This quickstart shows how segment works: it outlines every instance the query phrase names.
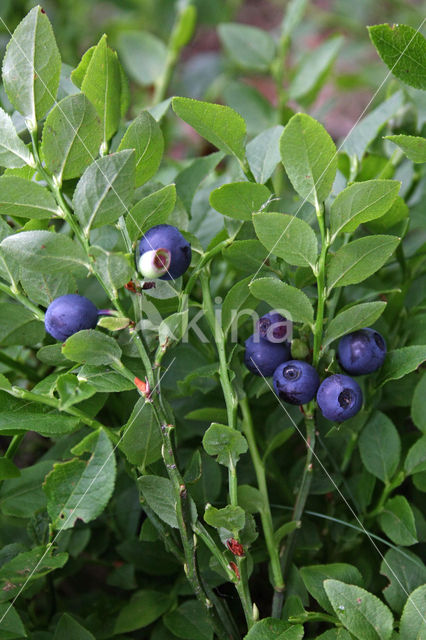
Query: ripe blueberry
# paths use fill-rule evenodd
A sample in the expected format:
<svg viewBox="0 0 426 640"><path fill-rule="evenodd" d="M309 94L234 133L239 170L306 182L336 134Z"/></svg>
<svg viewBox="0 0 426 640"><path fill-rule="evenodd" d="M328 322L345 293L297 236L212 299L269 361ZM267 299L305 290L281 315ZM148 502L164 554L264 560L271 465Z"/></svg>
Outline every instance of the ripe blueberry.
<svg viewBox="0 0 426 640"><path fill-rule="evenodd" d="M353 375L362 375L374 372L382 366L386 356L386 344L384 338L376 331L370 328L365 328L346 335L339 341L338 350L338 359L342 368L347 372Z"/></svg>
<svg viewBox="0 0 426 640"><path fill-rule="evenodd" d="M98 318L98 311L95 305L87 298L76 294L68 294L57 298L53 300L47 309L45 316L45 329L52 337L63 342L70 336L79 331L85 329L91 329L96 326Z"/></svg>
<svg viewBox="0 0 426 640"><path fill-rule="evenodd" d="M320 381L317 371L309 364L303 361L295 360L290 360L279 365L275 371L273 377L273 383L276 394L285 401L291 404L300 405L310 402L315 397Z"/></svg>
<svg viewBox="0 0 426 640"><path fill-rule="evenodd" d="M270 342L275 343L284 342L288 337L288 321L282 315L275 311L271 311L261 317L257 323L257 330L260 336Z"/></svg>
<svg viewBox="0 0 426 640"><path fill-rule="evenodd" d="M321 384L318 390L317 397L317 401L322 413L325 418L333 421L342 422L356 415L362 406L363 398L361 389L357 382L347 375L335 374L325 379Z"/></svg>
<svg viewBox="0 0 426 640"><path fill-rule="evenodd" d="M245 343L246 348L244 362L248 369L256 375L268 377L273 374L278 365L286 361L290 358L290 347L288 343L272 343L262 338L258 334L254 334L247 339Z"/></svg>
<svg viewBox="0 0 426 640"><path fill-rule="evenodd" d="M148 230L140 240L136 258L137 266L141 274L146 278L159 278L163 280L169 280L177 278L184 274L190 265L192 254L191 247L177 228L171 225L165 224L161 224L155 226Z"/></svg>

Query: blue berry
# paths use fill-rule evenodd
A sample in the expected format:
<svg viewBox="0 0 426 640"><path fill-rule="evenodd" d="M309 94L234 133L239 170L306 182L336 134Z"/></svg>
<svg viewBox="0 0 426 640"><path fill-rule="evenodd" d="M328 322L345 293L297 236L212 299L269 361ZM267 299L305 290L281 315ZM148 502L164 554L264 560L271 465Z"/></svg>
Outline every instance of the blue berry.
<svg viewBox="0 0 426 640"><path fill-rule="evenodd" d="M356 415L362 406L363 398L361 389L357 382L348 376L340 374L335 374L325 379L321 384L318 390L317 397L317 402L324 417L329 420L338 422L342 422Z"/></svg>
<svg viewBox="0 0 426 640"><path fill-rule="evenodd" d="M289 322L282 315L275 311L271 311L261 317L257 323L257 330L260 336L270 342L275 343L284 342L288 337Z"/></svg>
<svg viewBox="0 0 426 640"><path fill-rule="evenodd" d="M87 298L76 294L68 294L57 298L53 300L47 309L45 316L45 329L52 337L63 342L70 336L79 331L85 329L91 329L97 326L98 315L98 311L95 305Z"/></svg>
<svg viewBox="0 0 426 640"><path fill-rule="evenodd" d="M147 278L159 278L163 280L169 280L178 278L185 273L190 264L192 256L191 246L176 227L166 224L161 224L155 226L148 230L140 240L136 258L137 266L142 275Z"/></svg>
<svg viewBox="0 0 426 640"><path fill-rule="evenodd" d="M346 335L340 341L338 347L338 359L342 368L347 372L353 375L362 375L374 372L382 366L386 356L386 344L384 338L376 331L370 328L365 328Z"/></svg>
<svg viewBox="0 0 426 640"><path fill-rule="evenodd" d="M246 351L244 360L245 364L250 371L257 375L267 377L273 374L278 365L286 361L290 358L290 347L288 343L272 343L262 338L259 335L255 334L248 338L245 342Z"/></svg>
<svg viewBox="0 0 426 640"><path fill-rule="evenodd" d="M273 383L276 394L282 399L290 404L301 405L309 402L314 398L320 383L319 375L313 366L303 361L295 360L290 360L279 365L275 371L273 377Z"/></svg>

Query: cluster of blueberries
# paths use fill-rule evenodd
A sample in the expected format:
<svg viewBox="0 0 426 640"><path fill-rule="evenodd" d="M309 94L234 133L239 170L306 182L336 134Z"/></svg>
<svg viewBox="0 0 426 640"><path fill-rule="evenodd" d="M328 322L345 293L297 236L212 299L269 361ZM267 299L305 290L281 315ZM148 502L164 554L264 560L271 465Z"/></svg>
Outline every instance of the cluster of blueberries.
<svg viewBox="0 0 426 640"><path fill-rule="evenodd" d="M308 403L316 396L318 404L325 418L340 422L352 417L360 410L363 400L361 390L357 382L347 375L337 374L327 377L320 385L320 378L314 367L304 361L291 359L291 349L287 338L287 320L277 312L270 312L259 320L256 332L246 340L245 363L249 370L260 376L268 377L273 375L273 385L278 396L290 404L301 405ZM144 278L176 279L185 273L190 264L192 255L191 246L176 227L166 224L160 224L149 229L139 242L135 258L137 267ZM45 317L45 330L56 339L63 342L79 330L95 328L101 311L87 298L76 294L68 294L57 298L49 305ZM353 375L364 375L375 371L382 365L386 355L386 345L382 336L372 329L366 328L346 335L340 341L338 347L338 359L342 370Z"/></svg>
<svg viewBox="0 0 426 640"><path fill-rule="evenodd" d="M315 368L305 361L291 359L291 349L286 337L288 324L285 318L273 310L258 320L256 332L245 341L245 364L250 371L257 375L265 377L273 376L273 386L278 397L292 405L304 405L315 398L324 417L332 421L342 422L356 415L363 403L362 391L358 383L348 375L336 374L329 376L320 383L320 378ZM376 331L370 328L366 328L345 335L339 342L337 356L341 367L345 372L355 376L369 374L379 369L383 364L386 354L386 345L382 336Z"/></svg>

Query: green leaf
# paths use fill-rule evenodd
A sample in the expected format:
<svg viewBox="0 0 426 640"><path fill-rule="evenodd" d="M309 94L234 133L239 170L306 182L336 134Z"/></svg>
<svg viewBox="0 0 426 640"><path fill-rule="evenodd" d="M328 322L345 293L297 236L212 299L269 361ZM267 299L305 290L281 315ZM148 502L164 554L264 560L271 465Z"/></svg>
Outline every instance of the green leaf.
<svg viewBox="0 0 426 640"><path fill-rule="evenodd" d="M294 429L290 426L290 427L284 429L278 432L275 436L268 440L268 444L265 451L263 455L263 461L265 461L270 454L278 448L282 446L294 433Z"/></svg>
<svg viewBox="0 0 426 640"><path fill-rule="evenodd" d="M86 451L90 451L90 458L86 460L76 458L63 463L55 463L52 470L47 476L43 486L47 499L47 509L53 526L57 531L72 528L78 518L87 523L95 519L105 508L112 494L114 488L116 471L116 463L111 441L102 428L91 434L79 444L78 450L80 454Z"/></svg>
<svg viewBox="0 0 426 640"><path fill-rule="evenodd" d="M109 289L116 293L118 289L122 287L131 279L134 269L126 255L122 253L107 251L101 247L97 246L91 246L89 253L96 262L96 269Z"/></svg>
<svg viewBox="0 0 426 640"><path fill-rule="evenodd" d="M381 386L391 380L399 379L418 368L426 359L426 345L413 345L388 352L383 366L380 372L379 385Z"/></svg>
<svg viewBox="0 0 426 640"><path fill-rule="evenodd" d="M59 342L55 344L49 345L40 348L37 352L37 358L42 362L51 366L61 365L70 362L62 354L61 350L62 346Z"/></svg>
<svg viewBox="0 0 426 640"><path fill-rule="evenodd" d="M255 297L268 303L271 307L284 315L287 319L308 324L313 324L313 308L309 299L302 291L283 282L275 278L260 278L253 281L250 287L250 291Z"/></svg>
<svg viewBox="0 0 426 640"><path fill-rule="evenodd" d="M347 584L354 584L360 586L363 582L362 576L357 568L347 563L335 563L331 564L321 564L302 567L299 571L307 590L326 612L333 613L333 607L326 593L324 586L324 581L328 579L335 579Z"/></svg>
<svg viewBox="0 0 426 640"><path fill-rule="evenodd" d="M158 338L160 346L165 349L170 342L178 341L182 339L186 332L188 327L188 310L177 312L168 316L163 320L162 320L158 329Z"/></svg>
<svg viewBox="0 0 426 640"><path fill-rule="evenodd" d="M129 210L133 196L135 163L134 150L125 150L101 158L92 163L85 171L78 183L73 196L73 202L75 210L75 214L79 220L87 237L91 229L114 223Z"/></svg>
<svg viewBox="0 0 426 640"><path fill-rule="evenodd" d="M286 126L280 140L280 148L283 165L294 188L300 196L318 208L330 193L337 169L337 151L334 143L329 135L322 125L310 116L303 114L297 114L290 119Z"/></svg>
<svg viewBox="0 0 426 640"><path fill-rule="evenodd" d="M422 585L413 591L410 595L406 603L401 618L399 632L400 640L425 640L426 636L426 621L423 613L426 611L426 585Z"/></svg>
<svg viewBox="0 0 426 640"><path fill-rule="evenodd" d="M97 326L105 328L111 331L119 331L124 329L128 327L131 322L129 318L122 316L102 316L98 321Z"/></svg>
<svg viewBox="0 0 426 640"><path fill-rule="evenodd" d="M246 439L240 432L228 426L216 423L212 423L205 433L202 440L203 446L207 454L213 456L217 456L218 463L228 467L232 465L235 466L238 461L241 454L247 452L248 446Z"/></svg>
<svg viewBox="0 0 426 640"><path fill-rule="evenodd" d="M291 0L286 4L285 12L281 28L282 36L284 38L289 38L293 33L296 28L303 18L306 8L308 4L308 0Z"/></svg>
<svg viewBox="0 0 426 640"><path fill-rule="evenodd" d="M404 24L396 25L382 24L368 27L370 38L381 58L395 76L406 83L418 89L426 90L426 73L424 61L426 57L426 40L420 32L412 27Z"/></svg>
<svg viewBox="0 0 426 640"><path fill-rule="evenodd" d="M387 235L379 235L375 236L369 236L357 239L341 247L331 258L326 268L327 278L327 284L329 293L335 287L345 286L361 282L376 272L384 265L395 250L400 241L399 237Z"/></svg>
<svg viewBox="0 0 426 640"><path fill-rule="evenodd" d="M369 145L377 136L380 129L390 118L394 116L404 103L404 95L402 91L398 91L389 98L356 124L351 130L346 138L342 148L349 156L355 156L361 161Z"/></svg>
<svg viewBox="0 0 426 640"><path fill-rule="evenodd" d="M67 373L59 376L56 381L56 388L59 396L60 404L60 410L67 410L68 408L89 398L96 393L96 388L84 381L79 380L75 374Z"/></svg>
<svg viewBox="0 0 426 640"><path fill-rule="evenodd" d="M412 445L407 454L404 465L404 469L407 474L410 475L424 471L426 471L426 434L420 438Z"/></svg>
<svg viewBox="0 0 426 640"><path fill-rule="evenodd" d="M264 185L248 182L238 182L234 183L226 184L211 192L210 199L210 203L212 207L222 214L238 220L251 220L253 213L259 211L263 204L267 202L271 195L270 191Z"/></svg>
<svg viewBox="0 0 426 640"><path fill-rule="evenodd" d="M378 302L363 303L353 306L341 312L334 318L331 321L327 327L323 341L323 348L327 347L330 343L344 335L365 327L373 325L376 320L381 316L385 309L387 303L382 301L376 301Z"/></svg>
<svg viewBox="0 0 426 640"><path fill-rule="evenodd" d="M167 49L163 42L153 35L145 31L139 29L136 31L125 31L120 34L118 40L118 50L124 66L131 79L143 86L148 86L156 83L164 73L167 59Z"/></svg>
<svg viewBox="0 0 426 640"><path fill-rule="evenodd" d="M426 568L421 559L408 550L396 549L389 549L386 553L380 567L380 573L389 579L389 583L383 591L383 593L389 605L400 615L407 598L407 594L426 582Z"/></svg>
<svg viewBox="0 0 426 640"><path fill-rule="evenodd" d="M0 433L3 435L11 435L28 431L34 431L45 437L53 437L65 434L74 431L77 427L79 423L79 419L74 417L61 414L52 410L52 408L47 406L22 400L9 396L1 390L0 395L0 405L3 409L0 413Z"/></svg>
<svg viewBox="0 0 426 640"><path fill-rule="evenodd" d="M248 286L251 280L251 276L240 281L233 285L226 295L222 305L222 326L225 336L232 328L235 332L238 328L238 319L239 313L243 313L247 309L252 309L254 299L250 292Z"/></svg>
<svg viewBox="0 0 426 640"><path fill-rule="evenodd" d="M272 175L277 165L280 161L280 156L279 141L284 129L281 125L277 125L262 132L248 143L246 150L248 163L252 173L258 183L264 184Z"/></svg>
<svg viewBox="0 0 426 640"><path fill-rule="evenodd" d="M44 187L34 182L15 176L3 175L0 179L0 214L7 216L15 216L24 218L39 219L48 219L54 216L58 216L59 210L55 200L51 193Z"/></svg>
<svg viewBox="0 0 426 640"><path fill-rule="evenodd" d="M4 458L0 458L0 480L2 481L6 479L20 477L21 473L18 467L8 458L2 457ZM1 502L1 495L0 497L0 504Z"/></svg>
<svg viewBox="0 0 426 640"><path fill-rule="evenodd" d="M117 130L119 124L121 112L121 105L120 101L121 93L121 85L120 70L117 55L114 51L107 46L107 36L103 35L93 52L88 63L84 77L81 84L81 90L94 106L103 126L103 139L106 143Z"/></svg>
<svg viewBox="0 0 426 640"><path fill-rule="evenodd" d="M114 370L104 366L85 365L80 368L77 376L80 381L89 382L91 386L94 386L97 391L103 393L109 393L133 390L135 389L134 383Z"/></svg>
<svg viewBox="0 0 426 640"><path fill-rule="evenodd" d="M19 615L15 608L7 604L0 604L0 618L1 622L0 637L1 640L11 640L20 639L28 637L25 628Z"/></svg>
<svg viewBox="0 0 426 640"><path fill-rule="evenodd" d="M90 62L94 52L96 48L96 44L87 50L83 55L79 63L76 68L72 71L70 76L72 81L78 89L80 89L88 68Z"/></svg>
<svg viewBox="0 0 426 640"><path fill-rule="evenodd" d="M339 51L343 44L344 38L339 36L335 36L327 40L307 53L302 59L291 82L289 90L289 96L291 100L295 100L302 104L311 104L326 80Z"/></svg>
<svg viewBox="0 0 426 640"><path fill-rule="evenodd" d="M205 608L197 601L192 599L184 602L176 609L166 614L163 619L165 625L169 631L173 633L173 638L177 636L186 640L213 640L213 629Z"/></svg>
<svg viewBox="0 0 426 640"><path fill-rule="evenodd" d="M7 302L4 302L0 304L0 346L19 345L34 345L42 341L45 335L45 331L43 323L35 319L33 313L26 308L16 304Z"/></svg>
<svg viewBox="0 0 426 640"><path fill-rule="evenodd" d="M300 527L301 524L300 521L289 521L280 526L274 533L274 539L276 546L280 546L284 538L290 534L293 531Z"/></svg>
<svg viewBox="0 0 426 640"><path fill-rule="evenodd" d="M30 128L34 130L37 124L54 104L59 84L61 65L60 56L51 25L45 13L40 6L35 6L26 16L16 28L8 44L3 62L3 84L10 101L17 110L28 120Z"/></svg>
<svg viewBox="0 0 426 640"><path fill-rule="evenodd" d="M337 580L324 580L324 588L337 616L347 630L359 640L389 640L392 634L393 626L393 617L391 611L376 596L357 586L349 585Z"/></svg>
<svg viewBox="0 0 426 640"><path fill-rule="evenodd" d="M253 239L251 240L239 240L235 241L223 251L223 256L237 269L247 272L255 272L263 266L263 264L267 257L267 251L258 240Z"/></svg>
<svg viewBox="0 0 426 640"><path fill-rule="evenodd" d="M121 350L115 339L99 331L93 330L82 330L72 335L67 339L62 348L62 352L65 357L72 361L92 365L105 365L113 363L120 364Z"/></svg>
<svg viewBox="0 0 426 640"><path fill-rule="evenodd" d="M143 497L156 515L170 526L174 528L178 528L178 523L176 513L176 504L172 482L168 479L163 477L151 475L143 475L138 480L138 487Z"/></svg>
<svg viewBox="0 0 426 640"><path fill-rule="evenodd" d="M216 528L224 528L232 532L236 533L242 529L245 524L245 512L241 507L228 505L224 508L218 509L208 504L204 514L204 519L206 523Z"/></svg>
<svg viewBox="0 0 426 640"><path fill-rule="evenodd" d="M164 149L164 141L162 132L157 122L147 111L143 111L130 125L126 131L120 143L118 150L134 149L136 166L135 171L135 187L141 186L155 175L160 165Z"/></svg>
<svg viewBox="0 0 426 640"><path fill-rule="evenodd" d="M211 174L220 161L223 159L224 155L222 152L216 152L205 156L195 159L181 171L177 175L175 180L176 184L176 191L178 196L183 203L187 211L190 213L193 199L199 185L207 176Z"/></svg>
<svg viewBox="0 0 426 640"><path fill-rule="evenodd" d="M195 100L187 98L177 97L172 99L172 106L177 116L186 122L191 126L204 138L219 149L227 154L234 155L239 161L244 162L245 158L245 150L244 146L246 134L246 126L242 117L235 111L229 107Z"/></svg>
<svg viewBox="0 0 426 640"><path fill-rule="evenodd" d="M383 531L394 544L399 545L405 545L409 546L418 542L415 522L413 513L407 499L403 496L399 495L387 500L379 516L379 521Z"/></svg>
<svg viewBox="0 0 426 640"><path fill-rule="evenodd" d="M403 199L398 195L396 199L390 208L384 215L377 219L368 222L369 229L376 233L383 233L395 226L395 225L408 217L409 213L409 208Z"/></svg>
<svg viewBox="0 0 426 640"><path fill-rule="evenodd" d="M43 306L48 307L51 302L57 297L77 291L77 286L73 277L70 273L62 272L58 273L54 272L46 273L41 273L36 271L21 267L20 272L20 282L28 297L34 302Z"/></svg>
<svg viewBox="0 0 426 640"><path fill-rule="evenodd" d="M314 270L318 255L318 245L315 233L307 223L294 215L290 215L279 213L271 213L258 213L254 214L253 219L255 230L259 239L266 248L273 254L283 259L289 264L297 266L309 266Z"/></svg>
<svg viewBox="0 0 426 640"><path fill-rule="evenodd" d="M120 443L120 448L124 453L130 463L136 466L144 468L161 458L161 449L162 439L160 429L156 421L151 404L146 402L145 398L139 398L127 422L123 427L121 433L122 437Z"/></svg>
<svg viewBox="0 0 426 640"><path fill-rule="evenodd" d="M224 23L219 25L218 30L218 34L222 45L233 63L244 69L263 72L268 70L275 56L275 43L269 33L256 27L242 24Z"/></svg>
<svg viewBox="0 0 426 640"><path fill-rule="evenodd" d="M54 106L47 116L43 130L42 145L42 152L47 168L57 179L60 184L64 180L80 177L84 171L97 157L102 139L102 128L94 107L82 93L66 97Z"/></svg>
<svg viewBox="0 0 426 640"><path fill-rule="evenodd" d="M385 136L385 138L391 141L401 148L406 156L415 163L422 163L426 162L426 140L424 137L407 135L401 135L395 135Z"/></svg>
<svg viewBox="0 0 426 640"><path fill-rule="evenodd" d="M256 488L249 485L238 485L238 504L247 512L252 514L260 512L264 510L266 506L264 498L260 491Z"/></svg>
<svg viewBox="0 0 426 640"><path fill-rule="evenodd" d="M126 216L126 225L131 240L134 241L142 236L147 230L153 226L167 222L168 218L174 209L176 200L176 189L174 183L150 194L136 203Z"/></svg>
<svg viewBox="0 0 426 640"><path fill-rule="evenodd" d="M71 616L67 613L64 613L60 618L56 627L53 640L68 640L71 638L74 640L95 640L95 637L86 629L82 626Z"/></svg>
<svg viewBox="0 0 426 640"><path fill-rule="evenodd" d="M0 570L0 601L5 602L13 599L24 590L31 586L34 581L46 575L52 571L63 567L68 558L68 553L59 553L55 555L50 555L50 547L38 546L29 551L21 552L12 559L3 564Z"/></svg>
<svg viewBox="0 0 426 640"><path fill-rule="evenodd" d="M426 433L426 373L424 373L415 388L412 400L411 409L411 417L415 425L424 433Z"/></svg>
<svg viewBox="0 0 426 640"><path fill-rule="evenodd" d="M8 114L4 110L0 108L0 166L8 168L20 168L29 165L33 168L35 165L34 158L24 142L19 138L12 120Z"/></svg>
<svg viewBox="0 0 426 640"><path fill-rule="evenodd" d="M331 242L339 233L348 232L353 232L361 224L381 217L388 211L396 199L400 186L400 182L393 180L369 180L362 182L353 184L343 190L336 198L331 205L330 212Z"/></svg>
<svg viewBox="0 0 426 640"><path fill-rule="evenodd" d="M6 259L10 258L18 261L21 266L30 269L38 270L45 273L58 272L69 272L85 277L88 268L87 259L82 248L75 242L65 235L46 231L25 231L6 238L1 242L0 247Z"/></svg>
<svg viewBox="0 0 426 640"><path fill-rule="evenodd" d="M304 633L302 625L291 625L287 622L274 618L263 618L263 619L255 623L248 633L248 634L244 636L244 640L302 640Z"/></svg>
<svg viewBox="0 0 426 640"><path fill-rule="evenodd" d="M368 421L361 434L359 441L359 448L362 461L367 470L373 475L377 477L385 483L389 482L396 470L399 462L401 445L399 435L392 421L383 413L376 411Z"/></svg>
<svg viewBox="0 0 426 640"><path fill-rule="evenodd" d="M42 460L22 470L18 477L5 480L2 485L0 493L0 510L5 515L20 518L30 518L36 511L45 509L46 505L46 499L42 489L42 484L47 473L51 470L53 462L49 460Z"/></svg>
<svg viewBox="0 0 426 640"><path fill-rule="evenodd" d="M131 632L145 627L149 625L165 613L172 605L174 598L174 594L165 590L158 591L147 589L143 589L135 592L128 603L120 611L117 618L114 630L114 634L119 634Z"/></svg>

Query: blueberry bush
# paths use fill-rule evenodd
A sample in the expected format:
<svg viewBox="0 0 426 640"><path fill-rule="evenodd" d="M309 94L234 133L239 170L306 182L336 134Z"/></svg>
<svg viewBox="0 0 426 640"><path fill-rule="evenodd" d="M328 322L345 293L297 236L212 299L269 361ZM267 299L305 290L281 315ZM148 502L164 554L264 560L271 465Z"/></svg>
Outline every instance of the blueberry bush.
<svg viewBox="0 0 426 640"><path fill-rule="evenodd" d="M294 34L303 24L306 0L290 0L278 33L228 20L216 28L230 84L208 64L189 71L200 85L199 93L171 97L176 65L192 37L201 3L178 2L163 39L145 32L127 31L117 37L119 56L104 34L76 62L72 36L66 42L72 65L63 64L47 10L35 5L12 32L3 57L0 120L0 523L0 639L61 640L119 639L256 640L420 640L426 638L425 494L426 490L426 226L425 217L426 43L419 24L369 26L370 48L382 73L379 98L361 110L344 137L328 134L316 98L330 76L345 37L335 33L298 60L293 57ZM274 107L254 84L269 79L277 91ZM81 24L69 12L69 33Z"/></svg>

